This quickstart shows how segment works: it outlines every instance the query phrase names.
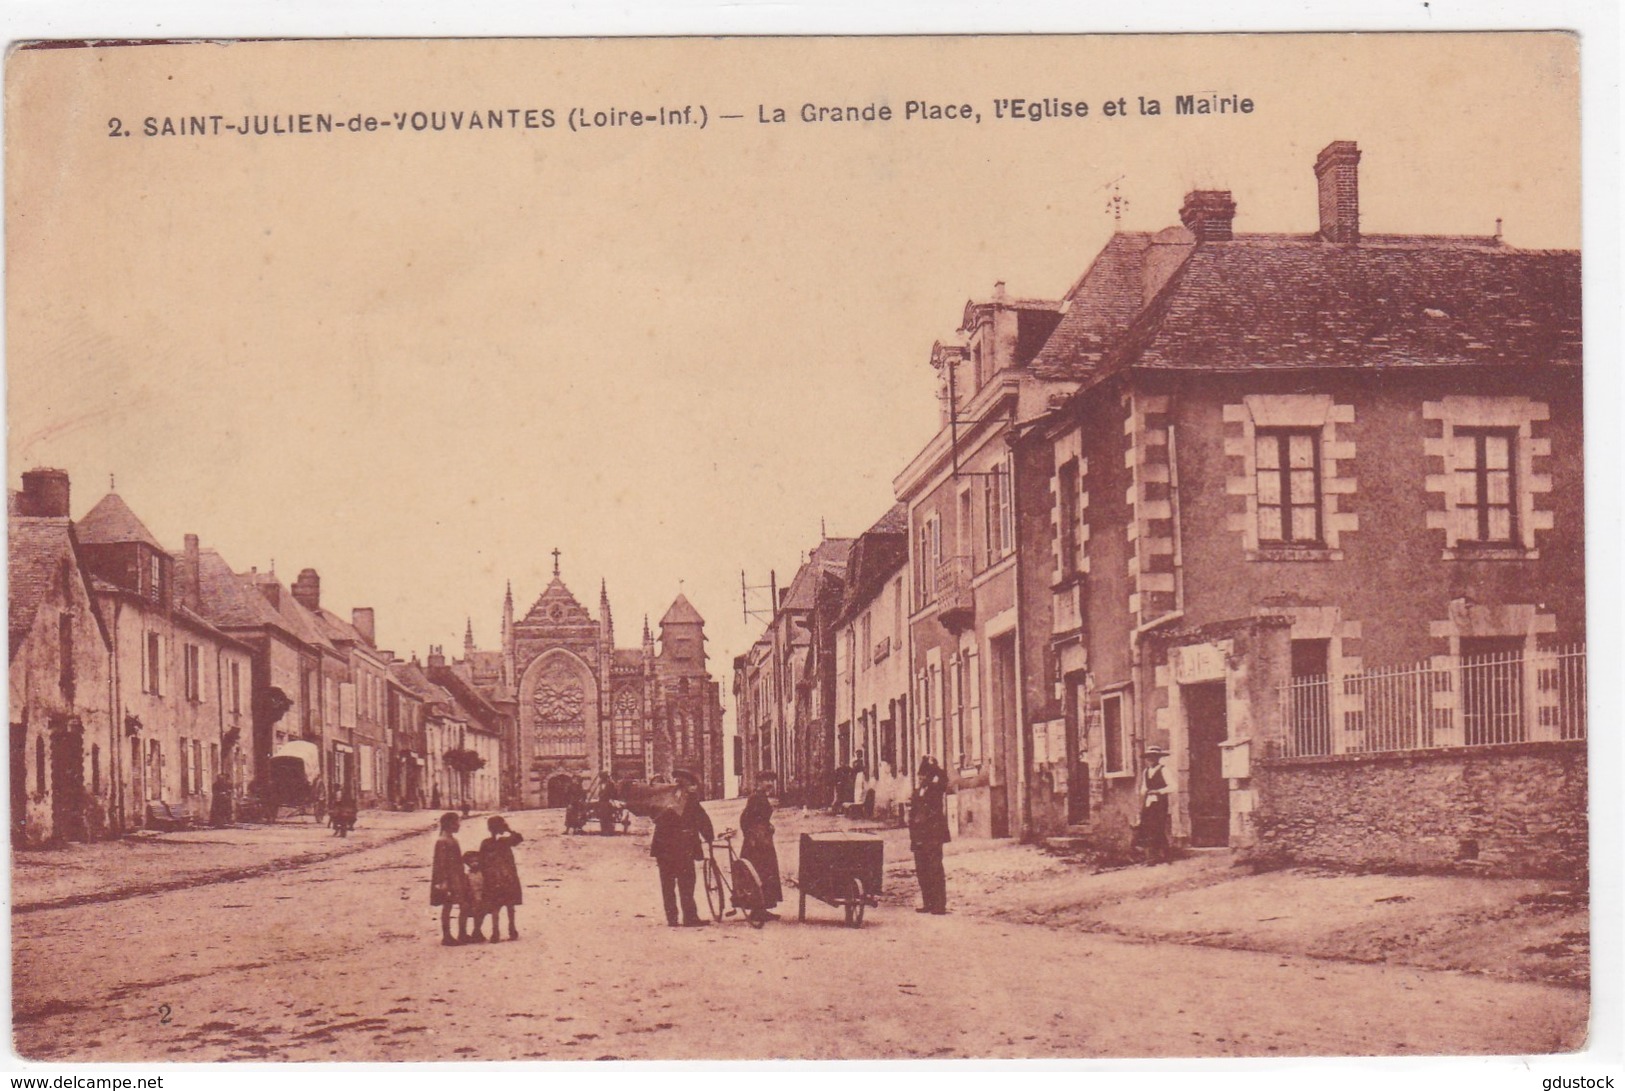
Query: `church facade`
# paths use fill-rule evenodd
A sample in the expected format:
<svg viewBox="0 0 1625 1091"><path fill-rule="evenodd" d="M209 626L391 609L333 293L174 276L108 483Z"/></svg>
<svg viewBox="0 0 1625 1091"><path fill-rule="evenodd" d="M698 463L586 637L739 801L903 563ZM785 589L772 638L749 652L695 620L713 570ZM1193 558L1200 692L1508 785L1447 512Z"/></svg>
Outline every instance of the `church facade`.
<svg viewBox="0 0 1625 1091"><path fill-rule="evenodd" d="M706 669L704 619L681 593L658 622L658 639L644 618L640 647L617 648L607 585L602 584L596 618L562 581L556 552L553 578L524 615L516 618L511 586L504 601L500 652L476 649L471 630L465 637L464 659L456 666L492 704L509 712L502 761L505 805L516 807L558 807L595 775L604 772L616 780L669 780L682 771L695 777L705 798L721 797L723 789L723 734L720 689Z"/></svg>

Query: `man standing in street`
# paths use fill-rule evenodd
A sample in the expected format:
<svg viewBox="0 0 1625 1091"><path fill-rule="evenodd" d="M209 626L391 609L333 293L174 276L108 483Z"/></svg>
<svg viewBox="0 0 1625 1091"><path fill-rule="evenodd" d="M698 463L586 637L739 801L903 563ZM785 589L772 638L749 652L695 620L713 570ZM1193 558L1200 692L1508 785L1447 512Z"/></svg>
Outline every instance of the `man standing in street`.
<svg viewBox="0 0 1625 1091"><path fill-rule="evenodd" d="M657 863L666 918L669 926L700 927L711 923L700 918L694 898L696 879L694 863L703 859L702 840L707 846L713 840L714 832L710 819L700 804L693 786L688 783L680 783L676 806L660 810L655 814L651 853Z"/></svg>
<svg viewBox="0 0 1625 1091"><path fill-rule="evenodd" d="M923 905L917 912L942 915L947 913L946 877L943 861L943 847L950 839L945 800L947 777L932 757L927 756L922 759L909 812L910 838Z"/></svg>
<svg viewBox="0 0 1625 1091"><path fill-rule="evenodd" d="M1134 840L1136 845L1145 851L1145 864L1152 865L1169 862L1170 850L1168 837L1170 784L1164 765L1166 751L1153 745L1145 751L1145 765L1140 778L1141 812Z"/></svg>

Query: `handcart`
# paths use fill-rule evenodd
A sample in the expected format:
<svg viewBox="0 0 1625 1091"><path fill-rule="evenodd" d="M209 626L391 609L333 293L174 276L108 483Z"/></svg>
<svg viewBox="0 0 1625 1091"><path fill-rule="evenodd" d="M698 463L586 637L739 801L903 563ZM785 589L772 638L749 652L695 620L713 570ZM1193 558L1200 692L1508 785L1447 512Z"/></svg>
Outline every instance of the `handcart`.
<svg viewBox="0 0 1625 1091"><path fill-rule="evenodd" d="M884 864L883 841L877 837L847 833L804 834L800 837L798 886L799 890L799 920L806 920L806 903L809 896L844 910L846 926L861 927L866 907L878 906L878 897L882 890Z"/></svg>

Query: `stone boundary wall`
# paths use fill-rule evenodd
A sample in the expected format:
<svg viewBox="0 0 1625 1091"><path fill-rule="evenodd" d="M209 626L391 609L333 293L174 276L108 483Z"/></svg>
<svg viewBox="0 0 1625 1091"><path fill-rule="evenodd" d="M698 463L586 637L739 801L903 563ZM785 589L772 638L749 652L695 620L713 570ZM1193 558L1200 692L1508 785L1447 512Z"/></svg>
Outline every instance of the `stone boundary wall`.
<svg viewBox="0 0 1625 1091"><path fill-rule="evenodd" d="M1255 843L1242 854L1247 861L1265 865L1310 864L1377 870L1469 871L1480 874L1577 878L1588 873L1587 753L1585 740L1385 753L1255 760L1253 783L1258 802L1254 815Z"/></svg>

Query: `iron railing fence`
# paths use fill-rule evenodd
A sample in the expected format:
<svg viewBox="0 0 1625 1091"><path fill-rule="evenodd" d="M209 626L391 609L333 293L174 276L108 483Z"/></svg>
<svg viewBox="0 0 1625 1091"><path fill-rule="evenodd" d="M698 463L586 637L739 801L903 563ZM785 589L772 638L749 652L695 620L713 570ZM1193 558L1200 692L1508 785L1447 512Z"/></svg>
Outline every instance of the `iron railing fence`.
<svg viewBox="0 0 1625 1091"><path fill-rule="evenodd" d="M1520 742L1585 739L1587 729L1586 648L1579 646L1467 656L1439 656L1426 663L1341 674L1296 677L1279 687L1285 726L1282 753L1286 756L1313 756L1507 744Z"/></svg>

